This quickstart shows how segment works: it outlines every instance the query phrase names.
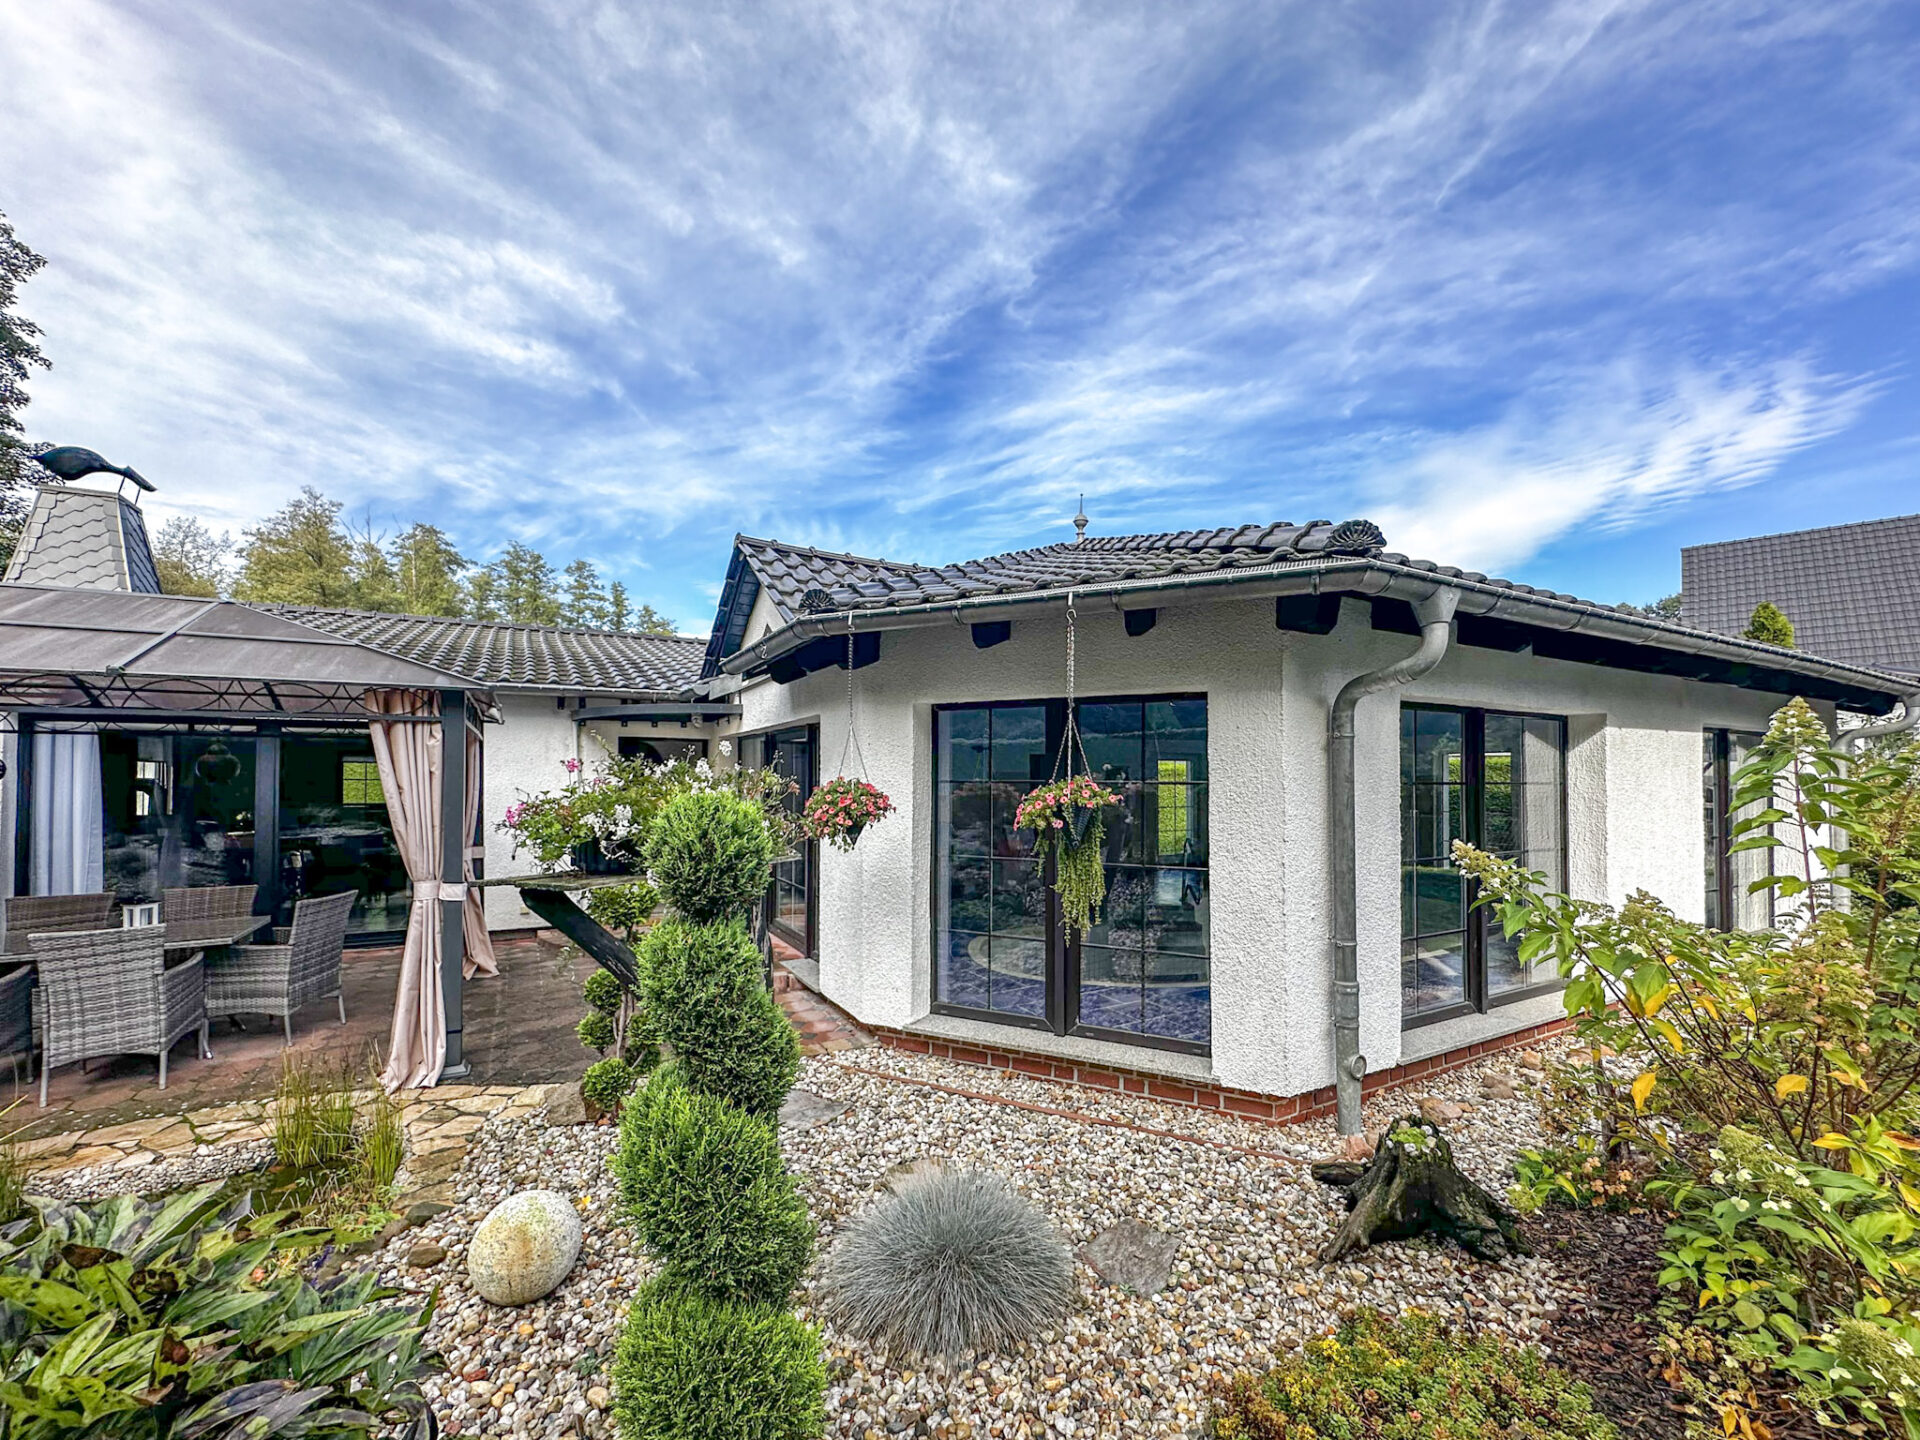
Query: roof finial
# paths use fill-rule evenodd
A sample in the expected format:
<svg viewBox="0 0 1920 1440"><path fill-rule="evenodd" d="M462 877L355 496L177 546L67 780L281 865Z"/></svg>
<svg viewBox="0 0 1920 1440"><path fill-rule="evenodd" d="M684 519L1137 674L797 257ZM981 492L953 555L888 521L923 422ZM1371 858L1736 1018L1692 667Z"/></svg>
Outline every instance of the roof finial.
<svg viewBox="0 0 1920 1440"><path fill-rule="evenodd" d="M1073 520L1076 532L1076 544L1084 541L1089 520L1084 511L1084 492L1079 496L1079 508Z"/></svg>

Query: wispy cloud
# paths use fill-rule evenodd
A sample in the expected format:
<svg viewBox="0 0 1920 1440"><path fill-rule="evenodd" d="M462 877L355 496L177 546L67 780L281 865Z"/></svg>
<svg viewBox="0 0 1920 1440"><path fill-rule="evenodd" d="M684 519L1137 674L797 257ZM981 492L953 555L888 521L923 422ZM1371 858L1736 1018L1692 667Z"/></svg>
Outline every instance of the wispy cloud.
<svg viewBox="0 0 1920 1440"><path fill-rule="evenodd" d="M1623 0L1361 4L806 3L623 6L589 0L287 7L76 0L0 11L0 41L14 58L0 112L10 151L0 204L53 263L27 291L58 368L35 386L34 432L122 454L164 483L160 504L243 525L311 482L382 518L433 517L479 554L519 538L620 572L694 624L734 528L936 560L1060 535L1082 490L1103 530L1374 509L1439 558L1513 567L1580 526L1620 526L1760 475L1894 407L1904 358L1866 341L1855 308L1920 271L1920 70L1910 9L1858 0L1806 8L1727 0L1676 8ZM1492 486L1528 495L1527 518L1494 547L1471 522Z"/></svg>

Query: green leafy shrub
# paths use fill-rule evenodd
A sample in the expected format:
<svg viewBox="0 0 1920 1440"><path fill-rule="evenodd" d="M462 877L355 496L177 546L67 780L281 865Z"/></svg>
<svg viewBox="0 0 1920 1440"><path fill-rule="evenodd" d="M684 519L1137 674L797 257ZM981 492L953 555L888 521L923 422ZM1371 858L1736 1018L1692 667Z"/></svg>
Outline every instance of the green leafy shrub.
<svg viewBox="0 0 1920 1440"><path fill-rule="evenodd" d="M1537 1352L1485 1334L1473 1338L1455 1334L1436 1319L1413 1312L1393 1321L1373 1311L1362 1311L1333 1335L1309 1341L1302 1352L1262 1378L1239 1376L1209 1419L1206 1433L1218 1440L1315 1440L1319 1437L1365 1437L1369 1440L1473 1440L1496 1435L1512 1440L1613 1440L1614 1428L1595 1412L1589 1390L1546 1362Z"/></svg>
<svg viewBox="0 0 1920 1440"><path fill-rule="evenodd" d="M607 1057L592 1064L583 1075L580 1084L583 1097L600 1111L607 1114L615 1113L633 1090L639 1075L627 1061L619 1057Z"/></svg>
<svg viewBox="0 0 1920 1440"><path fill-rule="evenodd" d="M773 1117L799 1073L799 1040L786 1016L762 981L761 956L739 920L701 924L672 919L656 927L643 942L639 956L643 994L653 1037L670 1045L691 1089L723 1099L756 1116Z"/></svg>
<svg viewBox="0 0 1920 1440"><path fill-rule="evenodd" d="M121 1197L75 1207L33 1198L30 1214L0 1229L0 1405L9 1440L141 1440L172 1435L367 1436L412 1417L417 1435L429 1434L418 1378L428 1368L420 1351L431 1309L395 1303L397 1292L378 1289L371 1273L344 1277L321 1289L273 1261L275 1248L316 1238L282 1229L283 1215L241 1218L217 1198L217 1184L157 1201Z"/></svg>
<svg viewBox="0 0 1920 1440"><path fill-rule="evenodd" d="M1784 648L1794 648L1796 638L1794 626L1786 614L1772 602L1763 600L1757 603L1742 634L1744 638Z"/></svg>
<svg viewBox="0 0 1920 1440"><path fill-rule="evenodd" d="M1516 1211L1531 1214L1547 1204L1625 1210L1639 1197L1647 1178L1636 1165L1618 1158L1610 1162L1590 1135L1576 1135L1566 1144L1521 1150L1514 1162L1515 1182L1508 1195Z"/></svg>
<svg viewBox="0 0 1920 1440"><path fill-rule="evenodd" d="M680 915L695 922L714 922L745 914L766 892L776 848L776 838L762 807L725 791L690 791L673 796L659 811L646 846L646 862L652 883Z"/></svg>
<svg viewBox="0 0 1920 1440"><path fill-rule="evenodd" d="M824 1372L818 1335L784 1308L721 1303L663 1278L647 1283L635 1298L614 1361L615 1413L624 1440L808 1440L824 1433Z"/></svg>
<svg viewBox="0 0 1920 1440"><path fill-rule="evenodd" d="M782 1161L773 1126L718 1099L691 1091L675 1065L663 1067L622 1111L620 1144L612 1163L627 1206L648 1249L662 1262L663 1273L714 1298L778 1305L786 1301L811 1256L812 1222Z"/></svg>
<svg viewBox="0 0 1920 1440"><path fill-rule="evenodd" d="M631 884L596 888L586 892L586 908L591 917L608 930L616 933L630 945L644 932L660 902L658 892L644 880L636 880Z"/></svg>
<svg viewBox="0 0 1920 1440"><path fill-rule="evenodd" d="M627 994L626 988L615 975L604 969L596 968L583 983L583 999L594 1012L610 1017L617 1013Z"/></svg>
<svg viewBox="0 0 1920 1440"><path fill-rule="evenodd" d="M1722 1337L1734 1363L1760 1360L1794 1377L1829 1422L1852 1423L1849 1409L1920 1431L1920 1394L1903 1378L1863 1377L1842 1351L1868 1345L1867 1330L1911 1346L1920 1312L1920 1042L1920 748L1846 757L1805 702L1795 699L1777 713L1764 742L1734 777L1735 849L1773 851L1771 872L1751 887L1772 892L1785 923L1764 932L1715 932L1682 920L1643 892L1618 909L1542 893L1541 877L1463 846L1455 854L1526 960L1553 960L1567 981L1564 1002L1594 1057L1633 1056L1634 1066L1616 1080L1597 1057L1587 1085L1610 1144L1623 1142L1667 1171L1646 1190L1675 1209L1662 1281L1681 1297L1695 1325Z"/></svg>

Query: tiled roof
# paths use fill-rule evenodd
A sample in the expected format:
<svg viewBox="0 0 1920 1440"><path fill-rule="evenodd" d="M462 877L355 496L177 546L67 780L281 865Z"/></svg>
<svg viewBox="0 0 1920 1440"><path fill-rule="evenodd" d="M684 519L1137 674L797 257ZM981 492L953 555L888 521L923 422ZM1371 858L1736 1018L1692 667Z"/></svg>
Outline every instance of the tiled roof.
<svg viewBox="0 0 1920 1440"><path fill-rule="evenodd" d="M1920 674L1920 514L1689 547L1682 552L1683 612L1685 623L1722 634L1739 635L1759 601L1772 601L1793 621L1798 647L1843 662Z"/></svg>
<svg viewBox="0 0 1920 1440"><path fill-rule="evenodd" d="M538 626L285 605L255 606L373 648L497 688L535 687L576 691L674 694L697 680L705 642L691 637L645 635L603 630Z"/></svg>
<svg viewBox="0 0 1920 1440"><path fill-rule="evenodd" d="M6 583L66 588L159 593L161 588L139 508L116 494L75 487L47 484L39 488L5 576Z"/></svg>

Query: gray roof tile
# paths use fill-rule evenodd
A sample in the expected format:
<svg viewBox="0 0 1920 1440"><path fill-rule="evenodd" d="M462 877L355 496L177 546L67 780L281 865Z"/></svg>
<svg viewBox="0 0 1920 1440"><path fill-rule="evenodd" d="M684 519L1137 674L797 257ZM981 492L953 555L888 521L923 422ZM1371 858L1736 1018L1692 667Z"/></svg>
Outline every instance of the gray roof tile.
<svg viewBox="0 0 1920 1440"><path fill-rule="evenodd" d="M6 583L65 588L127 590L144 593L161 592L140 509L117 494L48 483L39 488L5 576Z"/></svg>
<svg viewBox="0 0 1920 1440"><path fill-rule="evenodd" d="M548 627L286 605L255 606L391 654L493 687L675 695L698 679L705 642L694 638L563 627Z"/></svg>
<svg viewBox="0 0 1920 1440"><path fill-rule="evenodd" d="M1682 551L1683 617L1686 624L1733 636L1746 628L1755 605L1771 600L1794 622L1797 647L1836 661L1920 674L1920 514L1689 547Z"/></svg>

